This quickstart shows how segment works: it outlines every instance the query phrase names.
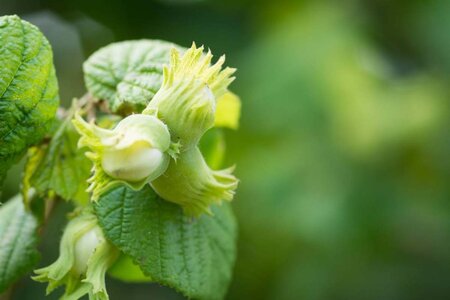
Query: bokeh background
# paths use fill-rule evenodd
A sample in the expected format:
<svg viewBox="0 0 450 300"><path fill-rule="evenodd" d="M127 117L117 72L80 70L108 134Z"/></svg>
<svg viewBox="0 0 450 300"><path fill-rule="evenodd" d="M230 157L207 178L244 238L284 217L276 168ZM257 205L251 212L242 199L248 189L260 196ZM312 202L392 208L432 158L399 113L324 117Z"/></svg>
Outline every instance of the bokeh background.
<svg viewBox="0 0 450 300"><path fill-rule="evenodd" d="M100 47L115 41L144 38L165 39L187 47L194 41L209 47L216 54L226 53L228 65L238 68L237 79L231 88L243 99L240 131L227 131L228 145L227 162L236 164L241 183L234 205L240 226L238 256L228 299L308 300L325 299L450 299L450 0L356 0L350 1L226 0L145 0L0 0L0 15L17 14L40 27L53 45L63 104L67 106L71 99L84 93L81 64L90 54ZM157 299L184 299L173 291L153 284L125 284L109 278L108 287L112 300ZM57 245L68 206L62 205L49 225L42 244L44 265L57 257ZM12 299L44 299L44 286L24 279L14 291ZM5 198L17 192L21 165L10 172L6 184Z"/></svg>

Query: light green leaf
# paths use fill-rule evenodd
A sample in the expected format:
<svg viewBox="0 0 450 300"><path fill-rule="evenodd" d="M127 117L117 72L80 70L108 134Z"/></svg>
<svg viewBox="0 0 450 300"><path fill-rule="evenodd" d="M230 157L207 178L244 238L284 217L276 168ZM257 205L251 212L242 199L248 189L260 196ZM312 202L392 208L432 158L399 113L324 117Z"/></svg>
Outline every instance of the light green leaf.
<svg viewBox="0 0 450 300"><path fill-rule="evenodd" d="M139 266L134 263L130 257L125 255L121 255L114 265L108 270L108 274L112 277L126 282L132 282L136 283L145 282L150 282L152 281L151 277L145 275L142 271Z"/></svg>
<svg viewBox="0 0 450 300"><path fill-rule="evenodd" d="M217 100L217 104L215 114L214 127L223 127L233 129L238 129L241 110L241 101L239 97L235 94L229 91L222 96Z"/></svg>
<svg viewBox="0 0 450 300"><path fill-rule="evenodd" d="M0 18L0 124L0 179L5 176L6 170L23 155L27 148L41 140L49 127L50 122L53 118L59 102L58 87L53 64L53 57L51 47L47 40L35 26L15 16L5 16Z"/></svg>
<svg viewBox="0 0 450 300"><path fill-rule="evenodd" d="M224 299L230 280L235 257L236 223L230 206L226 203L220 207L213 206L214 216L203 215L198 218L189 218L183 214L181 207L159 198L148 185L138 192L124 186L117 187L104 194L99 200L95 207L99 222L109 240L141 267L142 271L156 282L174 288L189 298L200 299Z"/></svg>
<svg viewBox="0 0 450 300"><path fill-rule="evenodd" d="M39 259L39 254L36 248L39 240L37 235L38 223L37 218L29 212L25 210L22 200L20 196L16 196L5 204L0 207L0 293L7 289L9 285L25 274L33 268Z"/></svg>
<svg viewBox="0 0 450 300"><path fill-rule="evenodd" d="M89 196L86 191L88 187L87 180L90 175L91 163L84 154L84 151L77 147L79 136L71 122L73 114L72 110L61 124L60 124L48 145L44 145L30 149L24 176L23 193L26 198L28 187L33 187L40 193L45 193L49 191L53 191L61 197L67 200L73 200L80 204L84 204L88 202Z"/></svg>
<svg viewBox="0 0 450 300"><path fill-rule="evenodd" d="M200 150L203 155L208 166L214 170L217 170L223 167L223 162L225 157L226 147L225 138L224 133L222 128L212 128L205 133L202 137L200 141L199 146Z"/></svg>
<svg viewBox="0 0 450 300"><path fill-rule="evenodd" d="M86 85L89 92L98 98L107 100L113 112L122 111L139 111L143 109L153 97L160 87L162 83L162 73L163 65L169 63L170 51L173 47L179 48L179 46L168 42L156 40L137 40L114 43L107 46L99 50L89 57L83 67Z"/></svg>

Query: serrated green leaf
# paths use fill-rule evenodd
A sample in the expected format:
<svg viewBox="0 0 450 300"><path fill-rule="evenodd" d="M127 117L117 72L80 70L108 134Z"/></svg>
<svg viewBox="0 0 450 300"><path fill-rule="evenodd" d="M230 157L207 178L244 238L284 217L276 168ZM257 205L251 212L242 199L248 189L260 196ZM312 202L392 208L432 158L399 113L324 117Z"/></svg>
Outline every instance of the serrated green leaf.
<svg viewBox="0 0 450 300"><path fill-rule="evenodd" d="M173 47L180 47L172 43L156 40L138 40L113 43L99 50L89 57L83 66L85 81L88 91L97 98L107 100L113 112L122 111L139 111L143 109L153 97L160 87L162 83L162 73L163 65L169 63L170 51Z"/></svg>
<svg viewBox="0 0 450 300"><path fill-rule="evenodd" d="M56 130L49 144L33 148L30 151L25 171L23 185L24 189L23 193L26 197L28 187L33 187L40 193L46 193L49 191L53 191L62 198L75 201L80 204L86 204L89 199L89 195L86 191L88 186L87 181L90 175L91 163L86 157L83 150L77 147L79 136L71 122L73 115L72 111L69 114Z"/></svg>
<svg viewBox="0 0 450 300"><path fill-rule="evenodd" d="M184 215L180 207L159 198L148 185L138 192L124 186L112 189L101 197L95 207L101 225L108 239L138 264L146 275L150 276L155 282L174 288L189 298L200 299L221 299L225 296L230 280L235 257L236 224L231 208L228 204L213 207L214 216L203 215L198 218L190 218Z"/></svg>
<svg viewBox="0 0 450 300"><path fill-rule="evenodd" d="M37 218L31 213L25 210L22 200L20 196L16 196L5 204L0 207L0 293L7 289L9 285L25 274L33 268L39 259L39 254L36 248L38 243L38 238L37 231L39 224Z"/></svg>
<svg viewBox="0 0 450 300"><path fill-rule="evenodd" d="M5 16L0 18L0 124L0 179L5 176L6 170L23 155L27 148L41 140L46 132L55 113L59 102L57 81L53 64L53 57L51 47L47 40L35 26L15 16Z"/></svg>

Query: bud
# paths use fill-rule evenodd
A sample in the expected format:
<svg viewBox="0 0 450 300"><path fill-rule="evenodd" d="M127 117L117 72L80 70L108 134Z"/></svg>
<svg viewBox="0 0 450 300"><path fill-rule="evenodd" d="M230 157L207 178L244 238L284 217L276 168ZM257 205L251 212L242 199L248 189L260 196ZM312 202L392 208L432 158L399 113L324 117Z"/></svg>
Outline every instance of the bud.
<svg viewBox="0 0 450 300"><path fill-rule="evenodd" d="M94 162L94 175L89 180L90 184L89 191L93 191L93 201L97 200L100 194L111 187L121 183L125 183L132 188L139 189L145 184L160 176L167 169L171 156L175 156L177 151L177 145L171 143L168 127L154 116L139 114L130 115L119 122L117 126L111 130L101 128L92 123L87 123L77 114L73 122L77 130L81 135L79 142L79 147L88 146L92 152L85 153Z"/></svg>
<svg viewBox="0 0 450 300"><path fill-rule="evenodd" d="M143 113L154 115L165 122L170 129L174 138L179 138L182 145L187 148L193 145L197 145L202 135L214 125L214 118L217 101L227 90L228 85L234 80L233 74L236 69L230 68L221 69L225 59L223 55L214 65L210 65L213 56L210 51L203 55L203 47L197 48L194 43L191 48L186 51L182 57L177 49L172 49L170 67L165 67L163 71L164 75L163 85L150 102Z"/></svg>
<svg viewBox="0 0 450 300"><path fill-rule="evenodd" d="M105 285L105 274L107 270L115 261L119 255L119 251L106 240L101 229L97 224L96 218L90 211L86 211L81 214L70 221L65 230L60 245L60 255L54 263L47 267L34 271L37 275L32 278L40 282L48 282L47 293L48 294L61 285L66 285L65 292L63 299L79 299L84 295L89 294L90 300L105 300L109 299Z"/></svg>

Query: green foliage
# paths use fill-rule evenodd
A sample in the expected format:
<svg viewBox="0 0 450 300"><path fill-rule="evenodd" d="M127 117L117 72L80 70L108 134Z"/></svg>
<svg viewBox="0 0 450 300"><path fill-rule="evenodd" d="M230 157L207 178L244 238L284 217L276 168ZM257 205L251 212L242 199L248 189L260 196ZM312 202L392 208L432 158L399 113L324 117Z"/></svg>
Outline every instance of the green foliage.
<svg viewBox="0 0 450 300"><path fill-rule="evenodd" d="M86 204L90 198L86 190L88 186L86 181L90 175L91 163L85 156L83 150L77 147L79 136L71 122L73 114L72 110L58 126L49 144L30 149L30 153L24 175L24 187L23 192L26 199L28 187L33 187L40 193L46 194L50 191L54 192L59 196L67 200L73 200L80 204Z"/></svg>
<svg viewBox="0 0 450 300"><path fill-rule="evenodd" d="M237 183L231 168L217 171L210 168L220 168L224 153L224 137L219 133L203 144L203 154L198 145L203 134L214 126L237 128L240 106L239 98L227 90L235 69L223 68L224 56L211 65L212 54L194 46L182 56L182 48L167 42L151 40L130 41L113 44L94 53L83 66L88 93L68 111L61 109L58 114L60 119L54 118L58 103L58 89L50 45L37 28L14 15L0 18L0 137L0 183L4 179L7 169L29 149L22 179L21 194L0 208L0 293L37 263L38 226L49 217L55 203L61 199L73 201L77 207L71 215L60 242L60 256L54 263L35 271L34 281L48 282L47 293L65 284L63 299L78 299L88 294L90 299L109 300L104 277L109 268L112 276L125 281L140 282L156 282L173 288L189 298L202 299L223 299L230 283L236 252L237 225L229 204L215 206L223 200L232 200ZM95 126L96 117L108 123L107 127ZM99 177L103 185L98 193L94 184ZM113 177L114 183L108 184L105 176ZM155 182L157 177L164 177L169 180ZM92 152L84 152L83 146L88 146ZM45 198L50 198L52 205L46 205ZM85 114L89 123L80 117Z"/></svg>
<svg viewBox="0 0 450 300"><path fill-rule="evenodd" d="M51 47L48 41L36 27L16 16L5 16L0 18L0 63L1 67L0 80L0 180L4 177L7 170L13 163L23 155L28 147L40 141L48 129L56 111L59 102L58 91L58 86L52 59L53 59Z"/></svg>
<svg viewBox="0 0 450 300"><path fill-rule="evenodd" d="M154 281L174 288L190 298L201 299L222 299L226 291L231 278L231 272L235 257L236 223L228 204L213 208L214 216L204 215L197 219L190 218L184 215L180 207L159 198L149 186L144 187L141 191L134 191L129 188L122 186L109 191L100 198L95 208L100 224L109 240L138 264L146 275L150 276Z"/></svg>
<svg viewBox="0 0 450 300"><path fill-rule="evenodd" d="M97 51L85 62L83 67L87 89L91 93L97 98L107 100L112 111L138 111L143 109L153 97L160 87L162 83L162 75L163 64L169 63L170 49L177 46L169 42L153 40L138 40L115 43L107 46Z"/></svg>
<svg viewBox="0 0 450 300"><path fill-rule="evenodd" d="M449 186L446 182L449 174L448 143L448 97L439 78L420 72L399 73L394 71L397 65L385 60L376 47L372 45L355 21L360 16L333 4L320 4L316 1L288 11L255 41L253 48L243 53L240 65L240 95L245 101L241 135L228 148L237 158L239 176L244 183L240 189L235 206L241 230L236 273L229 298L292 300L297 299L377 299L444 298L436 296L448 294L448 285L439 279L449 275L449 257L443 249L449 249ZM277 61L275 77L273 69L262 67L269 61ZM277 244L277 254L253 249L269 249ZM408 26L408 31L420 43L416 33Z"/></svg>
<svg viewBox="0 0 450 300"><path fill-rule="evenodd" d="M240 78L232 88L243 98L243 117L239 132L222 131L227 143L225 163L237 163L236 171L242 183L233 204L239 220L239 253L233 280L227 299L289 300L346 299L385 300L422 299L445 300L450 294L450 183L450 116L449 85L450 65L450 0L410 1L314 1L310 0L254 1L182 1L178 0L138 1L108 0L106 6L90 0L71 1L69 5L57 5L57 11L41 11L57 1L43 0L41 5L30 5L34 0L2 0L1 8L24 12L53 35L52 44L58 51L58 74L68 96L81 96L66 91L82 92L82 78L78 62L82 55L96 50L110 40L143 37L167 38L187 46L193 38L206 42L217 53L227 53ZM157 283L129 285L111 279L107 284L112 299L183 299ZM62 220L70 204L60 203L52 216L41 246L45 262L56 256L55 249L61 234ZM108 273L118 279L138 281L139 269L126 255ZM44 299L43 285L23 281L12 295L12 299L29 300ZM199 144L209 166L216 169L208 151L223 143L211 143L213 131L209 130ZM19 182L19 167L10 172L5 191L11 194ZM74 37L58 35L60 25L71 30ZM96 123L103 127L98 113ZM106 108L101 101L97 107Z"/></svg>
<svg viewBox="0 0 450 300"><path fill-rule="evenodd" d="M20 196L16 196L1 207L0 208L0 293L6 290L8 286L20 277L24 275L34 267L39 258L39 254L36 248L39 240L37 233L39 223L36 217L31 212L26 211Z"/></svg>

